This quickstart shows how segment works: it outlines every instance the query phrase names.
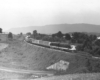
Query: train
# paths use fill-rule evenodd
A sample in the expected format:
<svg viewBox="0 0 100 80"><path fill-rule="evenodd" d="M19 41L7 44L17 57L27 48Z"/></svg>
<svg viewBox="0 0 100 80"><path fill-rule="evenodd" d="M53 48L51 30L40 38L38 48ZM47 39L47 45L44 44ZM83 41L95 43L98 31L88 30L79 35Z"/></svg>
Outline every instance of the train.
<svg viewBox="0 0 100 80"><path fill-rule="evenodd" d="M74 45L70 45L65 43L57 42L52 42L40 40L32 39L34 38L27 37L26 40L26 42L36 45L48 48L52 48L53 49L65 51L70 52L76 51L75 46ZM74 48L74 49L71 48L75 47Z"/></svg>

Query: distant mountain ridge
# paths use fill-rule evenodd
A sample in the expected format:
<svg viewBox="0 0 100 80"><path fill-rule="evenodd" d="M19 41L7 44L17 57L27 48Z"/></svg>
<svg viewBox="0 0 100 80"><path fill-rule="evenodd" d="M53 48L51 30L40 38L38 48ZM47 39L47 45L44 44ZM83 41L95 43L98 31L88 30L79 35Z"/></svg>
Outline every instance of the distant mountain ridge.
<svg viewBox="0 0 100 80"><path fill-rule="evenodd" d="M63 33L74 32L87 32L92 33L90 32L95 33L100 33L100 25L88 24L81 23L79 24L55 24L51 25L39 26L35 26L25 27L17 28L13 28L7 31L8 32L12 32L16 34L17 32L17 34L21 32L23 33L32 32L34 30L36 30L40 33L44 33L49 34L55 33L59 31L62 31Z"/></svg>

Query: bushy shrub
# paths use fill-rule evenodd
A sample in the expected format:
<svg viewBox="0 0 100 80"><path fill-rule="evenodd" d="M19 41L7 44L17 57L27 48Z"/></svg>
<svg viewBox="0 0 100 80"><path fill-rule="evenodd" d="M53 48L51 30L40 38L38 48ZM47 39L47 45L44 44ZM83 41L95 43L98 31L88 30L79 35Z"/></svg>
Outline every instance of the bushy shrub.
<svg viewBox="0 0 100 80"><path fill-rule="evenodd" d="M13 34L10 32L9 31L8 37L9 39L13 39Z"/></svg>

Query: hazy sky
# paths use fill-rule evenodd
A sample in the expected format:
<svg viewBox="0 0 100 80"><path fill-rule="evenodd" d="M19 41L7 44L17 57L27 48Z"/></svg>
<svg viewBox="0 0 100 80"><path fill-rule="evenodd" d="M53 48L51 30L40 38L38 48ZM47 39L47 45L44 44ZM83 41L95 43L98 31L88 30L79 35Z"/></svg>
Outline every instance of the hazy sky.
<svg viewBox="0 0 100 80"><path fill-rule="evenodd" d="M100 0L0 0L0 27L1 27L5 30L7 30L14 27L21 27L32 26L43 25L52 24L69 23L85 23L100 24Z"/></svg>

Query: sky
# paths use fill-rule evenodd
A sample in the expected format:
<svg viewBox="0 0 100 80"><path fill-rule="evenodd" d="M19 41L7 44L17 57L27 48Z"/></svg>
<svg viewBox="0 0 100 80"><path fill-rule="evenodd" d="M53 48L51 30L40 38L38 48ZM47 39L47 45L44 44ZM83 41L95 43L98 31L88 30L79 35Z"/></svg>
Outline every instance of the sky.
<svg viewBox="0 0 100 80"><path fill-rule="evenodd" d="M95 24L100 25L100 0L0 0L0 27L3 28L4 31L9 30L11 28L19 27L36 26L40 26L52 24L61 24L65 23L69 24L78 23L84 23Z"/></svg>

